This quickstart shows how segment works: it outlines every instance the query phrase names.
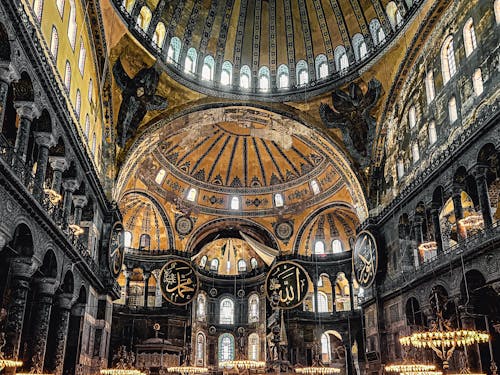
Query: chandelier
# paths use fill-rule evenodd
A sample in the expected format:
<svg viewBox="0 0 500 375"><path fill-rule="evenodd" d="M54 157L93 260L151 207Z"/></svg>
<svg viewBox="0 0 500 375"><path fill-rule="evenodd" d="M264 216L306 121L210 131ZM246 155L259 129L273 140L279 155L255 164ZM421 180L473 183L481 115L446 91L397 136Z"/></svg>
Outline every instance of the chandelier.
<svg viewBox="0 0 500 375"><path fill-rule="evenodd" d="M448 349L458 347L463 347L473 345L479 343L484 343L489 341L490 336L486 333L474 330L461 330L443 331L439 331L417 332L407 337L400 338L400 343L405 346L412 346L416 348L430 348L432 349L437 348Z"/></svg>
<svg viewBox="0 0 500 375"><path fill-rule="evenodd" d="M44 191L45 194L47 194L50 201L53 205L57 205L62 198L62 195L50 188L45 188Z"/></svg>
<svg viewBox="0 0 500 375"><path fill-rule="evenodd" d="M401 363L397 364L393 364L385 366L385 371L392 373L414 373L421 372L432 371L436 370L436 366L431 364L408 363Z"/></svg>
<svg viewBox="0 0 500 375"><path fill-rule="evenodd" d="M254 369L263 368L266 366L266 362L262 361L246 360L232 360L228 361L223 361L219 363L219 367L229 368L248 369Z"/></svg>
<svg viewBox="0 0 500 375"><path fill-rule="evenodd" d="M166 371L170 373L193 374L207 373L209 368L204 367L200 367L185 365L183 366L178 366L170 367L166 368Z"/></svg>
<svg viewBox="0 0 500 375"><path fill-rule="evenodd" d="M143 375L145 374L136 369L125 369L116 368L112 369L103 369L99 372L103 375Z"/></svg>
<svg viewBox="0 0 500 375"><path fill-rule="evenodd" d="M72 230L74 235L77 236L78 236L84 233L84 230L79 225L75 224L70 224L68 227Z"/></svg>
<svg viewBox="0 0 500 375"><path fill-rule="evenodd" d="M121 346L118 350L113 359L114 359L116 363L116 368L102 369L99 372L103 375L144 375L144 373L137 369L133 367L135 360L135 356L132 351L128 352L126 349L126 346Z"/></svg>
<svg viewBox="0 0 500 375"><path fill-rule="evenodd" d="M340 373L341 370L339 368L331 367L311 366L313 367L304 367L296 368L295 371L296 373L310 375L323 375L336 374Z"/></svg>
<svg viewBox="0 0 500 375"><path fill-rule="evenodd" d="M6 341L5 340L5 334L4 332L0 332L0 371L4 369L5 368L10 368L21 367L23 364L23 362L18 360L9 359L5 359L4 356L3 349L5 345Z"/></svg>

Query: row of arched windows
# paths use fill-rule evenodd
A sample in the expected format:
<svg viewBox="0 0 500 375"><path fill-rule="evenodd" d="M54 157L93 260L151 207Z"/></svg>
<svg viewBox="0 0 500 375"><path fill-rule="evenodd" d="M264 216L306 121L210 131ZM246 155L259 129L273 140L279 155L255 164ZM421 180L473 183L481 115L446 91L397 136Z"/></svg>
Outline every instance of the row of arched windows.
<svg viewBox="0 0 500 375"><path fill-rule="evenodd" d="M218 258L214 258L210 261L210 265L209 267L210 271L218 272L219 268L219 260ZM237 263L238 271L239 272L246 272L247 270L247 262L243 259L239 259ZM205 255L201 258L200 262L200 266L201 268L205 268L207 264L208 260L208 259L207 255ZM257 269L258 267L258 263L256 259L257 258L251 258L250 261L250 265L252 270ZM228 262L228 268L230 268L230 262Z"/></svg>
<svg viewBox="0 0 500 375"><path fill-rule="evenodd" d="M229 333L222 333L218 339L218 359L219 363L235 360L235 343L234 336ZM196 366L205 366L206 348L206 338L203 332L199 332L196 337ZM251 333L248 337L248 359L254 361L258 361L260 352L260 339L258 333Z"/></svg>
<svg viewBox="0 0 500 375"><path fill-rule="evenodd" d="M151 239L149 234L147 234L143 233L139 238L139 249L144 250L149 250L151 245ZM124 246L129 248L132 247L132 239L133 237L131 232L129 231L125 231L124 236Z"/></svg>
<svg viewBox="0 0 500 375"><path fill-rule="evenodd" d="M221 300L219 304L220 311L219 312L219 324L230 325L235 324L235 305L233 299L226 297ZM255 323L260 321L259 313L260 300L257 294L251 294L248 300L248 323ZM202 293L200 293L197 298L196 313L196 320L201 321L206 321L207 307L206 296Z"/></svg>
<svg viewBox="0 0 500 375"><path fill-rule="evenodd" d="M344 251L344 247L342 243L339 239L335 239L331 241L331 253L340 253ZM319 240L314 243L314 254L318 254L319 255L328 253L326 249L325 248L325 242L321 240Z"/></svg>

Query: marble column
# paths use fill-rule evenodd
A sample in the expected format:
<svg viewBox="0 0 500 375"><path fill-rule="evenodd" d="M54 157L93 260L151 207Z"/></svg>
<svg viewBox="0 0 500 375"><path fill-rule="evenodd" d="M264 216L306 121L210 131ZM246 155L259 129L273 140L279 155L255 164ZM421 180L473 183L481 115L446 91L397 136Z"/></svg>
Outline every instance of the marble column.
<svg viewBox="0 0 500 375"><path fill-rule="evenodd" d="M61 156L50 156L49 159L53 172L51 187L51 189L57 193L60 193L62 182L62 175L64 171L68 168L68 164L65 157Z"/></svg>
<svg viewBox="0 0 500 375"><path fill-rule="evenodd" d="M10 84L14 81L16 81L21 77L11 62L5 61L0 61L0 133L2 132L5 115L5 111L7 102L8 89Z"/></svg>
<svg viewBox="0 0 500 375"><path fill-rule="evenodd" d="M443 244L441 228L440 220L439 216L440 210L438 207L432 207L430 211L433 225L434 233L434 241L436 242L437 246L437 253L438 255L442 253L443 251Z"/></svg>
<svg viewBox="0 0 500 375"><path fill-rule="evenodd" d="M4 350L6 358L12 358L17 359L19 355L21 339L23 328L27 296L29 291L32 271L32 265L26 261L13 261L10 266L11 278L9 289L11 293L10 302L5 328L6 338L6 345Z"/></svg>
<svg viewBox="0 0 500 375"><path fill-rule="evenodd" d="M14 151L17 155L18 159L15 159L13 163L16 166L21 166L17 163L26 163L28 145L31 126L33 119L37 118L40 114L38 109L34 102L19 101L14 103L15 108L20 118L19 126L17 131L15 144Z"/></svg>
<svg viewBox="0 0 500 375"><path fill-rule="evenodd" d="M466 236L466 233L462 233L461 227L459 224L459 220L463 219L464 218L464 214L462 205L461 196L462 188L459 186L455 186L453 187L452 198L454 208L455 220L456 229L457 233L457 237L458 241L462 241Z"/></svg>
<svg viewBox="0 0 500 375"><path fill-rule="evenodd" d="M421 255L418 249L418 246L423 243L423 232L422 228L423 222L423 217L419 215L416 215L414 219L413 229L414 229L415 242L417 251L418 260L419 264L423 264L423 260L421 257Z"/></svg>
<svg viewBox="0 0 500 375"><path fill-rule="evenodd" d="M47 167L49 159L49 148L56 143L51 133L45 132L35 132L35 140L39 147L38 154L37 166L35 175L33 191L33 195L36 200L40 202L44 196L44 185Z"/></svg>
<svg viewBox="0 0 500 375"><path fill-rule="evenodd" d="M51 360L52 363L51 370L54 375L61 375L63 372L64 360L65 356L67 339L69 327L71 308L71 302L72 294L62 294L57 297L58 315L57 313L58 323L56 333L56 345L53 358Z"/></svg>
<svg viewBox="0 0 500 375"><path fill-rule="evenodd" d="M81 347L81 340L83 329L83 323L85 311L85 304L77 304L72 308L69 322L69 326L66 345L66 349L63 368L63 374L75 374L80 359Z"/></svg>
<svg viewBox="0 0 500 375"><path fill-rule="evenodd" d="M130 280L132 273L132 271L128 269L124 270L126 271L123 271L125 278L125 305L128 305L129 300L130 288Z"/></svg>
<svg viewBox="0 0 500 375"><path fill-rule="evenodd" d="M150 272L144 272L143 276L144 278L144 307L148 307L148 300L149 282L151 274Z"/></svg>
<svg viewBox="0 0 500 375"><path fill-rule="evenodd" d="M71 213L72 204L73 200L73 194L79 186L79 182L75 179L71 178L72 179L65 179L63 182L64 195L63 210L63 226L67 226L69 222L69 218Z"/></svg>
<svg viewBox="0 0 500 375"><path fill-rule="evenodd" d="M37 280L37 290L36 308L34 305L32 320L32 329L31 340L28 351L30 353L28 362L26 367L30 368L30 371L37 373L42 373L43 369L46 349L49 329L50 319L52 306L56 283L55 278L45 278Z"/></svg>
<svg viewBox="0 0 500 375"><path fill-rule="evenodd" d="M75 208L73 218L73 224L80 225L83 207L87 204L87 197L84 195L73 195L72 200L73 198L73 204Z"/></svg>
<svg viewBox="0 0 500 375"><path fill-rule="evenodd" d="M487 166L477 166L474 175L477 187L478 195L485 228L491 228L493 224L492 216L490 198L489 200L488 186L486 178Z"/></svg>

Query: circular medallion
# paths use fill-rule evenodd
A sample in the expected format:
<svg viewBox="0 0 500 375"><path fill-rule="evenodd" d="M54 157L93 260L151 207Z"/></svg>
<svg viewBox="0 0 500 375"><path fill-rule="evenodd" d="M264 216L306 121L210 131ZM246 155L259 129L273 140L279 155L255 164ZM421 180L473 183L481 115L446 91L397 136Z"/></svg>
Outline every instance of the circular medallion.
<svg viewBox="0 0 500 375"><path fill-rule="evenodd" d="M239 289L241 290L238 290L237 295L239 298L243 298L245 295L245 291L243 289Z"/></svg>
<svg viewBox="0 0 500 375"><path fill-rule="evenodd" d="M361 287L366 288L372 284L376 275L378 264L378 255L376 241L373 235L367 231L363 231L358 234L354 247L353 255L353 267L357 282Z"/></svg>
<svg viewBox="0 0 500 375"><path fill-rule="evenodd" d="M123 226L121 222L116 222L113 226L109 243L108 256L108 261L111 274L112 272L113 277L117 278L121 272L124 258L125 247L124 242L124 230Z"/></svg>
<svg viewBox="0 0 500 375"><path fill-rule="evenodd" d="M286 240L290 239L293 233L293 227L291 223L289 222L281 222L276 225L275 229L276 235L280 240Z"/></svg>
<svg viewBox="0 0 500 375"><path fill-rule="evenodd" d="M192 231L193 227L193 223L190 218L189 218L185 216L182 216L176 219L175 225L177 232L181 235L186 235L190 233Z"/></svg>
<svg viewBox="0 0 500 375"><path fill-rule="evenodd" d="M197 292L198 286L198 279L190 263L184 260L174 259L167 262L160 272L160 288L165 299L169 302L176 305L185 305L190 303Z"/></svg>
<svg viewBox="0 0 500 375"><path fill-rule="evenodd" d="M214 335L215 335L217 331L215 326L210 326L208 332L209 330L209 334Z"/></svg>
<svg viewBox="0 0 500 375"><path fill-rule="evenodd" d="M209 292L209 293L212 297L216 297L217 295L217 289L215 288L211 288Z"/></svg>
<svg viewBox="0 0 500 375"><path fill-rule="evenodd" d="M309 288L309 276L303 267L296 263L289 261L285 261L276 264L267 274L265 286L266 290L266 295L271 304L276 304L281 308L286 309L290 309L299 305L305 298Z"/></svg>

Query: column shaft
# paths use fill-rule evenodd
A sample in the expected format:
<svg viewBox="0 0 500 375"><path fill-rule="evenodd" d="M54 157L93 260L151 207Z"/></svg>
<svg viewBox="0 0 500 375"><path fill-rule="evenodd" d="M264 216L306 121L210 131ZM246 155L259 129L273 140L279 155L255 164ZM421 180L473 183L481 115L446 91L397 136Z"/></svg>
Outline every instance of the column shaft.
<svg viewBox="0 0 500 375"><path fill-rule="evenodd" d="M21 117L19 127L17 132L14 150L15 154L19 157L14 162L15 166L20 166L19 162L25 164L26 161L28 144L29 140L29 136L31 125L31 120L25 117Z"/></svg>
<svg viewBox="0 0 500 375"><path fill-rule="evenodd" d="M19 355L22 331L23 331L24 317L28 292L30 285L27 278L13 276L11 283L11 300L10 305L8 308L8 313L6 325L6 342L5 352L6 358L12 358L17 359Z"/></svg>
<svg viewBox="0 0 500 375"><path fill-rule="evenodd" d="M476 183L478 191L480 205L483 218L484 222L484 228L491 228L493 224L491 209L491 205L488 192L488 187L485 172L485 170L480 170L476 176Z"/></svg>
<svg viewBox="0 0 500 375"><path fill-rule="evenodd" d="M437 245L437 253L438 255L442 253L443 251L443 245L441 228L439 214L439 209L435 208L431 210L431 215L433 224L434 232L434 239Z"/></svg>
<svg viewBox="0 0 500 375"><path fill-rule="evenodd" d="M49 149L44 145L40 145L38 154L37 167L35 176L34 183L33 193L34 197L37 201L41 201L44 195L44 184L49 155Z"/></svg>
<svg viewBox="0 0 500 375"><path fill-rule="evenodd" d="M144 307L148 307L148 294L149 286L150 274L145 274L144 279Z"/></svg>
<svg viewBox="0 0 500 375"><path fill-rule="evenodd" d="M459 225L459 221L464 217L463 209L461 199L461 190L457 190L459 191L454 191L452 197L454 207L455 221L458 241L462 241L466 236L466 233L463 233L461 229L461 225Z"/></svg>
<svg viewBox="0 0 500 375"><path fill-rule="evenodd" d="M53 361L53 375L60 375L63 373L64 361L66 349L67 340L70 318L70 310L65 308L60 308L58 316L59 322L56 333L56 344L54 356Z"/></svg>
<svg viewBox="0 0 500 375"><path fill-rule="evenodd" d="M38 298L36 307L34 310L34 314L32 326L32 340L28 350L30 359L28 365L31 371L35 371L35 373L42 373L43 371L48 334L49 329L50 317L53 299L53 295L49 294L41 294Z"/></svg>
<svg viewBox="0 0 500 375"><path fill-rule="evenodd" d="M7 98L9 83L3 80L0 80L0 133L2 132L5 115L5 111L7 102Z"/></svg>

